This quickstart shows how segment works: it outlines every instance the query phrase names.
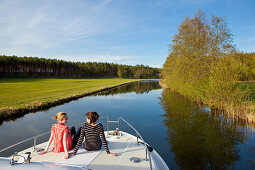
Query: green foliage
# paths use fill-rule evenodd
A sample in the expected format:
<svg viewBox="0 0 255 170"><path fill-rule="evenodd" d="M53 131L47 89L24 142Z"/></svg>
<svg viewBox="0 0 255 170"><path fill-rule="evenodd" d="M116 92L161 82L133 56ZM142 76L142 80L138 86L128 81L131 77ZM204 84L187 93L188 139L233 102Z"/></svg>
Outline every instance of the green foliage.
<svg viewBox="0 0 255 170"><path fill-rule="evenodd" d="M233 57L229 56L224 58L219 58L212 69L211 76L210 74L209 81L209 86L207 90L207 94L208 99L206 101L212 106L227 108L229 104L234 105L240 105L247 95L245 89L240 88L241 84L237 85L238 80L239 82L240 76L239 72L240 73L242 69L242 65Z"/></svg>
<svg viewBox="0 0 255 170"><path fill-rule="evenodd" d="M236 106L240 106L246 97L249 90L241 89L236 85L240 79L244 78L251 77L252 70L255 66L249 61L241 62L245 57L236 52L232 44L232 35L230 32L224 19L213 15L209 21L201 11L198 11L193 18L185 18L178 28L178 32L175 36L170 47L170 53L165 63L162 71L162 75L165 80L168 87L184 95L196 100L201 101L211 106L222 108L226 108L227 105Z"/></svg>
<svg viewBox="0 0 255 170"><path fill-rule="evenodd" d="M251 80L255 80L255 53L244 53L240 52L242 53L236 53L236 55L234 56L238 61L238 62L242 64L243 69L241 70L240 71L240 80L244 81Z"/></svg>
<svg viewBox="0 0 255 170"><path fill-rule="evenodd" d="M242 87L242 89L249 88L250 89L249 98L252 102L253 100L253 109L255 112L255 81L250 81L243 83L239 85L241 89Z"/></svg>
<svg viewBox="0 0 255 170"><path fill-rule="evenodd" d="M134 66L122 65L110 63L85 62L69 62L61 60L40 58L36 57L28 57L6 56L0 56L0 77L47 77L70 78L102 78L106 77L135 78L159 78L159 72L160 72L159 68L154 68L146 66L140 65Z"/></svg>

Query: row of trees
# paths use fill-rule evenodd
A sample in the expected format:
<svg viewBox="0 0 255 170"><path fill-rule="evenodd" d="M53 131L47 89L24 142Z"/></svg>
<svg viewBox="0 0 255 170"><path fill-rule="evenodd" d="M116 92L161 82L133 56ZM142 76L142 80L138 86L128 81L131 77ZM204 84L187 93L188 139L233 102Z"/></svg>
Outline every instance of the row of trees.
<svg viewBox="0 0 255 170"><path fill-rule="evenodd" d="M237 53L236 52L235 57L239 62L239 64L240 62L242 66L243 64L243 68L240 73L240 80L242 81L255 80L255 52L251 53Z"/></svg>
<svg viewBox="0 0 255 170"><path fill-rule="evenodd" d="M248 91L243 89L240 85L240 80L250 80L255 78L255 57L254 53L238 53L232 44L232 35L230 32L224 19L216 16L213 16L208 20L204 13L200 10L191 18L187 17L178 27L178 32L175 36L170 47L170 53L164 64L162 75L168 87L186 96L193 98L209 105L228 110L232 109L233 107L239 107L247 96Z"/></svg>
<svg viewBox="0 0 255 170"><path fill-rule="evenodd" d="M115 64L113 63L81 62L70 62L61 60L53 59L49 59L34 57L28 57L6 56L0 56L0 76L3 77L56 77L79 78L107 77L133 78L159 78L159 72L160 72L159 68L153 68L148 66L140 65L132 66Z"/></svg>

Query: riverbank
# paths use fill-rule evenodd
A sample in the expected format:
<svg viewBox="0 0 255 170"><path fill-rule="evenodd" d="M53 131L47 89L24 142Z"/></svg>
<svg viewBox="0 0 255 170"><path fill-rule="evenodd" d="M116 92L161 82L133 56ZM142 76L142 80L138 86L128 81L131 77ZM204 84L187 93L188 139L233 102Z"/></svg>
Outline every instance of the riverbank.
<svg viewBox="0 0 255 170"><path fill-rule="evenodd" d="M250 81L246 82L242 82L246 88L247 85L249 88L249 95L247 101L243 101L243 105L241 106L233 107L235 106L224 107L220 109L216 108L212 108L212 110L220 112L225 112L227 116L232 118L235 121L239 121L254 125L255 123L255 81ZM166 80L161 79L159 82L160 86L164 89L167 89L168 87L165 81ZM199 102L198 103L206 106L206 103L203 103L198 97L198 101L194 101L197 102ZM226 104L223 104L223 106L227 106L227 102Z"/></svg>
<svg viewBox="0 0 255 170"><path fill-rule="evenodd" d="M115 79L117 78L109 79L57 79L23 78L2 78L0 81L0 120L23 115L27 113L45 109L54 106L64 103L105 90L126 84L134 81L138 81L142 79Z"/></svg>

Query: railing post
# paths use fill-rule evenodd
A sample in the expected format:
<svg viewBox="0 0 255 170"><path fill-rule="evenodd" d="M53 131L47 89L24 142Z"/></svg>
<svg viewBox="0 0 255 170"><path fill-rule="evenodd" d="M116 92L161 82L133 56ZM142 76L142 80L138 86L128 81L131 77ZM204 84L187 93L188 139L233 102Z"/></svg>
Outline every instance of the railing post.
<svg viewBox="0 0 255 170"><path fill-rule="evenodd" d="M148 152L147 154L147 148L145 149L146 151L146 162L147 160L147 156Z"/></svg>
<svg viewBox="0 0 255 170"><path fill-rule="evenodd" d="M34 152L36 149L36 139L38 138L34 137Z"/></svg>
<svg viewBox="0 0 255 170"><path fill-rule="evenodd" d="M119 138L119 130L120 132L119 126L120 118L118 118L118 132L117 130L118 136L118 140Z"/></svg>
<svg viewBox="0 0 255 170"><path fill-rule="evenodd" d="M137 145L138 143L138 133L136 133L137 141Z"/></svg>

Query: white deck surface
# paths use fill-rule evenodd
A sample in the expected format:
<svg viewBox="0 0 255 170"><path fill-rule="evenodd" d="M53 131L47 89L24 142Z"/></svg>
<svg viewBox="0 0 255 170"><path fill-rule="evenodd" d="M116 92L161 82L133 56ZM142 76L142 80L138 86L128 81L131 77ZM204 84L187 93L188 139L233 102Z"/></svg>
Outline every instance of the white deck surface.
<svg viewBox="0 0 255 170"><path fill-rule="evenodd" d="M104 149L97 151L87 151L81 147L75 156L72 156L68 159L64 159L64 153L54 153L50 152L43 155L39 155L35 152L33 152L33 148L27 149L19 153L31 152L32 157L31 162L45 162L49 164L67 165L72 166L80 167L84 169L91 169L95 170L106 169L119 169L123 170L128 169L150 169L149 160L145 161L146 154L145 147L141 144L137 144L136 137L122 131L120 137L108 135L110 136L107 139L110 152L116 153L117 157L108 156ZM132 157L137 157L143 160L139 163L134 163L129 160ZM37 145L37 148L46 148L47 142ZM153 160L152 162L153 169L154 169ZM52 145L50 150L52 149L53 145Z"/></svg>

